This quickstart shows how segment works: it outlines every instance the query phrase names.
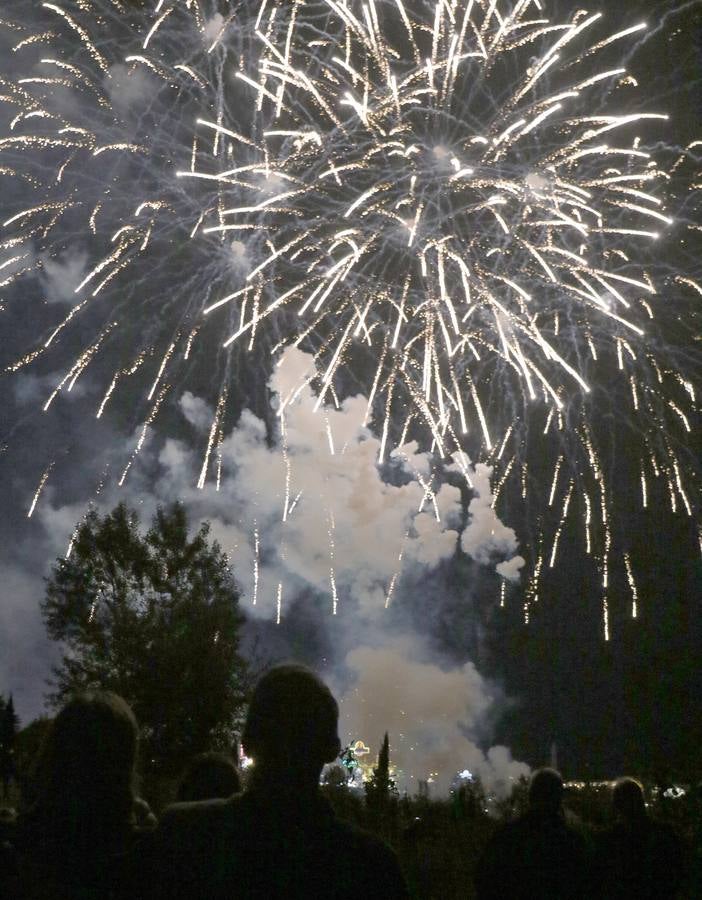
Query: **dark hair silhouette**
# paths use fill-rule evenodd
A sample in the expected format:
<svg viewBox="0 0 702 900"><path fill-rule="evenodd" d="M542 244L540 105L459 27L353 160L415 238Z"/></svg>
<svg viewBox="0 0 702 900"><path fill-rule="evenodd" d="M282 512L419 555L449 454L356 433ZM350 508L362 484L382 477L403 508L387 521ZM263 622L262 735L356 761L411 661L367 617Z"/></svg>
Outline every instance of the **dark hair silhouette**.
<svg viewBox="0 0 702 900"><path fill-rule="evenodd" d="M618 817L628 824L635 824L645 819L647 815L642 785L632 777L625 777L618 780L613 788L612 799L613 810Z"/></svg>
<svg viewBox="0 0 702 900"><path fill-rule="evenodd" d="M690 873L690 848L670 823L660 822L648 815L642 786L635 778L623 777L616 782L612 791L612 809L615 821L597 837L598 849L595 872L598 882L596 896L626 900L671 900L685 896L698 896L700 892L693 889L690 895L684 888Z"/></svg>
<svg viewBox="0 0 702 900"><path fill-rule="evenodd" d="M556 811L560 810L562 804L564 787L562 778L559 772L552 768L545 767L537 770L532 775L528 793L530 805L539 805L549 810Z"/></svg>
<svg viewBox="0 0 702 900"><path fill-rule="evenodd" d="M583 900L592 896L588 891L588 847L582 834L567 819L563 805L564 784L560 773L552 768L541 768L533 773L529 787L529 809L515 819L502 824L488 843L476 870L476 896L481 900L504 900L508 898L530 898L534 900Z"/></svg>
<svg viewBox="0 0 702 900"><path fill-rule="evenodd" d="M135 797L135 769L138 739L137 723L131 710L123 699L113 693L96 691L77 695L59 712L48 731L39 762L36 801L17 819L16 844L19 896L50 898L115 897L123 888L127 896L136 896L131 887L133 873L128 856L139 837L139 826L146 824L149 808Z"/></svg>
<svg viewBox="0 0 702 900"><path fill-rule="evenodd" d="M183 777L178 790L177 797L178 802L190 802L203 800L229 797L240 790L240 779L234 760L225 753L207 752L197 756L192 760Z"/></svg>
<svg viewBox="0 0 702 900"><path fill-rule="evenodd" d="M39 766L39 793L36 808L70 821L80 818L85 825L91 818L124 822L132 819L135 796L135 773L138 739L138 729L135 717L127 703L115 693L94 691L76 695L57 715L47 736Z"/></svg>
<svg viewBox="0 0 702 900"><path fill-rule="evenodd" d="M242 742L247 754L253 757L257 765L268 770L285 770L289 776L304 775L318 775L324 763L334 761L340 749L338 733L338 705L328 687L311 671L301 665L281 665L272 669L259 680L252 697L242 738Z"/></svg>

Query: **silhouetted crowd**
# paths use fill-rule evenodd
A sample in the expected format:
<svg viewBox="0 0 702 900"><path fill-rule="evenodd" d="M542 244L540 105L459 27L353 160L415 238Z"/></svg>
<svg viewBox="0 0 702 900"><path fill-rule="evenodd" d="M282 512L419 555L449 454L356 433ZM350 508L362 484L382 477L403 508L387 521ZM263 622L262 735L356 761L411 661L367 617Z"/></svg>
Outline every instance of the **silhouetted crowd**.
<svg viewBox="0 0 702 900"><path fill-rule="evenodd" d="M686 862L683 843L668 826L655 822L648 816L641 785L632 778L623 778L614 786L612 800L615 824L596 836L593 845L577 822L570 822L563 806L563 780L555 769L543 768L533 774L529 789L529 806L524 814L500 828L486 848L476 874L476 890L480 900L543 898L571 899L604 898L615 900L673 900L678 897L684 881Z"/></svg>
<svg viewBox="0 0 702 900"><path fill-rule="evenodd" d="M256 763L243 793L234 761L222 754L204 754L193 761L182 779L177 802L166 808L159 821L136 792L137 722L125 700L108 692L89 692L70 701L54 720L42 754L34 803L18 816L0 818L0 897L10 900L151 900L237 900L368 900L411 897L394 852L383 841L339 819L318 786L323 766L339 757L338 705L326 685L303 666L286 665L271 669L257 684L249 708L241 743ZM531 778L527 812L497 829L476 869L474 890L480 900L578 900L582 898L673 900L682 889L686 863L684 846L673 830L649 817L640 784L623 778L612 791L614 825L590 841L570 819L563 805L564 782L554 769L541 769Z"/></svg>

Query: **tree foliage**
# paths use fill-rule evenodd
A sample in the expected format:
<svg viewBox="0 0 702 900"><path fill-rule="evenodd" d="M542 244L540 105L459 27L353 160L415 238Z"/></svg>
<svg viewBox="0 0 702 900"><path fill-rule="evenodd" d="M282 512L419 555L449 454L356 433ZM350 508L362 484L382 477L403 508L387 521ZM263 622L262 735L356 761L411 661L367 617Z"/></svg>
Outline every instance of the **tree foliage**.
<svg viewBox="0 0 702 900"><path fill-rule="evenodd" d="M142 753L145 763L172 771L195 753L232 744L243 705L245 665L237 650L242 619L237 588L222 549L209 539L209 525L205 523L190 537L186 513L182 505L159 509L147 534L141 533L138 515L121 504L103 518L91 510L77 530L69 558L57 560L47 585L42 611L49 636L64 645L63 661L55 668L55 691L49 698L56 707L75 692L91 688L111 689L123 696L132 706L142 729Z"/></svg>
<svg viewBox="0 0 702 900"><path fill-rule="evenodd" d="M324 784L331 789L344 789L348 787L349 775L348 769L342 764L335 763L328 766L323 772Z"/></svg>

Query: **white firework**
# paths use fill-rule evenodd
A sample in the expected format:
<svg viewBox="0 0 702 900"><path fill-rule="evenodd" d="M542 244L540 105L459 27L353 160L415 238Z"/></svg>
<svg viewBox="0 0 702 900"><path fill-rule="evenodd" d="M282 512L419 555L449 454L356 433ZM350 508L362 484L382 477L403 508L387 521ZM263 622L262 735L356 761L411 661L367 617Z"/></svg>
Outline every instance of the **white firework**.
<svg viewBox="0 0 702 900"><path fill-rule="evenodd" d="M162 0L139 13L125 0L66 0L62 3L20 4L2 33L13 36L12 71L22 59L27 75L4 80L2 102L12 113L0 142L0 171L11 185L11 212L2 224L0 273L9 285L31 269L60 264L67 249L81 252L74 304L10 369L16 370L51 352L61 356L61 343L78 323L93 336L72 357L46 408L91 366L106 383L95 415L101 416L127 381L143 383L146 409L135 455L176 381L182 382L197 356L214 387L216 408L199 480L204 485L235 389L234 366L246 366L257 345L272 353L291 345L314 351L317 368L309 373L321 405L361 386L381 436L381 462L412 437L459 463L464 451L495 466L495 498L537 495L540 512L531 516L534 574L525 599L525 616L537 599L545 561L554 567L567 519L579 515L586 551L595 557L602 576L604 633L609 634L607 593L614 554L629 575L630 557L614 525L623 492L601 450L604 416L615 412L635 460L623 467L646 507L655 482L663 482L672 507L696 516L696 477L684 453L696 420L695 373L687 374L658 335L674 290L679 297L702 294L693 272L661 277L656 248L673 230L687 228L668 207L671 177L682 178L695 154L664 149L670 125L664 112L639 112L642 89L619 61L646 30L640 21L611 34L604 15L577 10L567 21L551 21L542 0L302 0L230 4L224 16L213 2Z"/></svg>

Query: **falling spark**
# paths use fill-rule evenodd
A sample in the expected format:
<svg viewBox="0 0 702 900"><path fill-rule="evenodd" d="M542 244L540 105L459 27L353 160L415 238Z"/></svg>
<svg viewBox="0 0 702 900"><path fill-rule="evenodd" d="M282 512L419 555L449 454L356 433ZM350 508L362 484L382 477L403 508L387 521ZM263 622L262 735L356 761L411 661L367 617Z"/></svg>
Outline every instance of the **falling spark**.
<svg viewBox="0 0 702 900"><path fill-rule="evenodd" d="M210 458L218 434L220 430L223 416L226 407L227 395L227 390L225 385L220 396L212 423L210 429L207 446L199 478L197 484L198 489L203 490L205 485Z"/></svg>
<svg viewBox="0 0 702 900"><path fill-rule="evenodd" d="M563 506L557 531L554 540L549 565L551 569L555 566L558 545L566 518L567 517L574 486L573 480L571 479Z"/></svg>
<svg viewBox="0 0 702 900"><path fill-rule="evenodd" d="M149 428L155 419L169 389L170 385L166 384L162 388L147 418L144 423L136 446L118 482L118 486L123 487L128 473L142 448L146 439Z"/></svg>
<svg viewBox="0 0 702 900"><path fill-rule="evenodd" d="M64 557L64 559L68 560L72 553L74 544L79 532L80 524L78 524L74 529L71 535Z"/></svg>
<svg viewBox="0 0 702 900"><path fill-rule="evenodd" d="M254 559L253 582L253 592L252 603L254 606L257 604L260 573L260 540L258 528L256 520L254 520Z"/></svg>
<svg viewBox="0 0 702 900"><path fill-rule="evenodd" d="M398 557L397 563L397 567L391 579L386 596L385 603L385 608L388 608L402 569L402 563L405 550L410 534L409 528L405 533L404 537Z"/></svg>
<svg viewBox="0 0 702 900"><path fill-rule="evenodd" d="M40 496L49 477L51 471L54 466L54 462L51 462L42 475L34 495L29 509L27 514L27 518L31 518L33 514Z"/></svg>
<svg viewBox="0 0 702 900"><path fill-rule="evenodd" d="M638 595L632 567L629 554L625 552L624 559L627 577L631 592L632 598L632 607L631 612L632 618L637 618Z"/></svg>
<svg viewBox="0 0 702 900"><path fill-rule="evenodd" d="M563 457L559 456L555 467L554 472L551 489L549 497L548 505L552 506L554 501L558 479L559 472L563 461Z"/></svg>

